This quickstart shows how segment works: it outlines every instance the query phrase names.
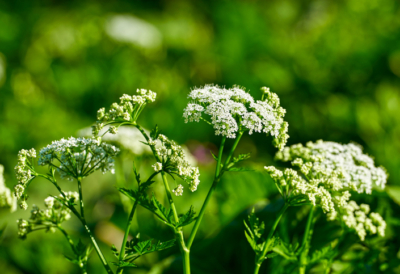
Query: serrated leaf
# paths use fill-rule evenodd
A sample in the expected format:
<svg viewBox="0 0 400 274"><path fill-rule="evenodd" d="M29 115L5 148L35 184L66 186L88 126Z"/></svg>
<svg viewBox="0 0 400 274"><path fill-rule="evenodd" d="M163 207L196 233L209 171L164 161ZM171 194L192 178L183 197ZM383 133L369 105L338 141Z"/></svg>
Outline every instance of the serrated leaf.
<svg viewBox="0 0 400 274"><path fill-rule="evenodd" d="M154 195L153 195L151 200L153 204L156 209L156 212L160 214L156 215L163 221L169 224L173 224L171 217L172 217L172 212L171 210L166 208L156 199Z"/></svg>
<svg viewBox="0 0 400 274"><path fill-rule="evenodd" d="M240 154L236 157L233 157L232 163L237 163L248 159L252 156L251 155L250 153L246 154Z"/></svg>
<svg viewBox="0 0 400 274"><path fill-rule="evenodd" d="M137 171L135 164L133 162L133 170L135 177L136 180L139 186L141 183L140 175Z"/></svg>
<svg viewBox="0 0 400 274"><path fill-rule="evenodd" d="M266 255L266 257L267 259L275 257L279 255L278 253L272 252L274 253L270 253Z"/></svg>
<svg viewBox="0 0 400 274"><path fill-rule="evenodd" d="M280 241L280 243L272 248L272 252L273 251L280 255L288 260L292 261L296 261L297 260L297 256L295 255L295 251L296 249L290 244Z"/></svg>
<svg viewBox="0 0 400 274"><path fill-rule="evenodd" d="M158 137L160 133L158 127L158 125L157 125L151 130L150 135L150 137L154 140L156 140Z"/></svg>
<svg viewBox="0 0 400 274"><path fill-rule="evenodd" d="M141 241L137 242L135 246L132 246L126 249L126 255L128 256L126 260L132 261L135 260L141 256L142 256L149 253L166 249L171 247L175 245L175 239L163 242L159 241L160 240L156 241L154 239L150 239L150 240Z"/></svg>
<svg viewBox="0 0 400 274"><path fill-rule="evenodd" d="M333 256L335 252L332 247L333 246L329 245L319 250L314 251L312 255L308 258L308 264L311 264L317 262L322 259L329 258Z"/></svg>
<svg viewBox="0 0 400 274"><path fill-rule="evenodd" d="M177 222L176 227L183 227L188 225L197 219L195 216L196 212L195 214L194 208L195 207L191 206L188 212L181 216L179 219L178 224Z"/></svg>
<svg viewBox="0 0 400 274"><path fill-rule="evenodd" d="M78 242L75 247L77 254L77 255L81 255L86 252L86 248L87 248L85 244L83 244L83 243L79 238Z"/></svg>
<svg viewBox="0 0 400 274"><path fill-rule="evenodd" d="M253 250L257 253L261 251L264 245L262 239L263 234L265 229L265 225L264 222L260 222L260 221L255 214L254 208L253 207L251 214L249 214L248 219L248 223L244 222L246 230L245 231L245 235L249 243Z"/></svg>
<svg viewBox="0 0 400 274"><path fill-rule="evenodd" d="M120 192L126 196L134 201L138 200L138 204L147 209L153 212L155 212L157 209L152 201L153 200L150 200L146 192L138 192L137 190L122 188L117 188Z"/></svg>
<svg viewBox="0 0 400 274"><path fill-rule="evenodd" d="M116 267L117 265L119 269L124 268L135 268L138 266L133 263L124 261L120 261L122 262L112 262Z"/></svg>

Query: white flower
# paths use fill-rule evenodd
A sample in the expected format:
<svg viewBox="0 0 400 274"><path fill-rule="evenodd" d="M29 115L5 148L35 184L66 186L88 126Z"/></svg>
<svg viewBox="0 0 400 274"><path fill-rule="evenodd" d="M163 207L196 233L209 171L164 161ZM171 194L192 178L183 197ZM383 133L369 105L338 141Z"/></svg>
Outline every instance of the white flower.
<svg viewBox="0 0 400 274"><path fill-rule="evenodd" d="M235 138L238 131L248 130L250 135L254 132L263 132L274 137L274 143L277 148L282 149L286 143L288 137L287 133L288 125L283 119L286 111L280 107L279 98L275 93L271 93L267 87L263 89L264 93L262 101L254 101L250 94L243 89L236 86L229 89L211 85L206 86L192 90L188 97L193 100L184 110L183 116L186 122L198 122L202 118L202 114L208 115L211 123L215 130L215 134L224 136L228 138Z"/></svg>
<svg viewBox="0 0 400 274"><path fill-rule="evenodd" d="M107 114L105 108L99 109L97 113L97 122L92 128L93 135L97 136L102 128L103 128L105 123L112 121L119 121L121 122L126 121L135 122L144 107L147 103L154 102L156 98L156 94L150 90L138 89L137 92L140 95L129 95L125 94L120 97L120 102L112 104ZM116 132L116 128L114 127L109 128L114 135Z"/></svg>
<svg viewBox="0 0 400 274"><path fill-rule="evenodd" d="M119 151L116 147L92 138L71 138L52 142L52 144L40 150L39 155L38 164L43 166L46 165L53 167L60 173L61 177L65 177L69 179L81 177L85 177L97 170L100 170L104 173L109 171L114 174L114 161L113 157L117 155Z"/></svg>
<svg viewBox="0 0 400 274"><path fill-rule="evenodd" d="M176 188L171 191L177 196L182 196L183 192L183 188L184 189L182 185L180 183Z"/></svg>
<svg viewBox="0 0 400 274"><path fill-rule="evenodd" d="M1 164L0 167L0 208L10 208L11 212L15 211L17 206L17 200L15 196L11 193L10 189L6 187L4 178L3 176L4 168Z"/></svg>
<svg viewBox="0 0 400 274"><path fill-rule="evenodd" d="M152 166L156 172L158 172L162 170L162 163L156 162L158 163L156 163L153 165Z"/></svg>
<svg viewBox="0 0 400 274"><path fill-rule="evenodd" d="M158 138L155 141L156 151L158 158L163 162L161 163L159 162L153 165L154 171L159 171L162 169L167 170L172 173L177 175L183 179L189 186L189 188L192 192L196 191L198 186L200 182L199 177L200 175L198 167L193 167L190 163L190 158L188 159L185 154L184 149L173 141L169 140L165 135L159 134Z"/></svg>
<svg viewBox="0 0 400 274"><path fill-rule="evenodd" d="M358 235L361 241L364 241L368 233L372 235L378 233L382 238L385 235L386 223L380 214L373 212L368 215L370 209L369 205L365 204L357 205L357 202L351 201L340 210L340 218L346 226L350 229L355 231Z"/></svg>
<svg viewBox="0 0 400 274"><path fill-rule="evenodd" d="M359 145L351 144L343 145L338 143L332 142L317 141L316 143L309 142L305 148L300 144L287 147L282 151L277 153L276 158L286 162L298 158L302 158L305 162L314 162L313 172L323 172L327 175L336 173L336 176L342 185L349 188L354 189L361 193L363 192L370 194L374 186L384 188L387 180L387 175L385 171L382 167L375 167L373 159L369 156L362 153L362 149Z"/></svg>

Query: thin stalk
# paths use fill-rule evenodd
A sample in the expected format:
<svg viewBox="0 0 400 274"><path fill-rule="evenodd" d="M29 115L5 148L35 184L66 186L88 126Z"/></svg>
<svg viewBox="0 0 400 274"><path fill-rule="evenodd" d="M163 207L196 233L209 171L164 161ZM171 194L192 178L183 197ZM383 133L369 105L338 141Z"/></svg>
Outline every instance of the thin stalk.
<svg viewBox="0 0 400 274"><path fill-rule="evenodd" d="M125 254L125 250L126 244L129 234L134 213L138 203L138 200L136 199L132 208L130 214L128 218L128 222L126 227L124 236L120 252L119 259L120 263L124 258ZM122 274L124 269L125 268L122 268L117 270L117 274Z"/></svg>
<svg viewBox="0 0 400 274"><path fill-rule="evenodd" d="M190 274L190 250L185 244L183 233L181 229L179 228L174 228L174 231L179 243L181 252L183 256L183 264L184 274ZM167 196L171 209L173 213L174 219L176 223L179 222L179 218L176 209L172 196L172 192L170 189L166 176L164 172L161 172L162 176L162 178L166 191Z"/></svg>
<svg viewBox="0 0 400 274"><path fill-rule="evenodd" d="M312 231L311 227L313 222L313 218L315 206L312 206L309 213L306 226L305 232L303 236L302 247L301 245L300 262L299 274L303 274L305 273L307 264L306 265L307 260L307 256L309 251L310 238L311 238Z"/></svg>
<svg viewBox="0 0 400 274"><path fill-rule="evenodd" d="M109 274L114 274L114 273L111 269L107 261L101 251L92 233L85 220L86 219L81 219L81 221L85 228L88 234L96 251L96 252L101 260L104 267Z"/></svg>
<svg viewBox="0 0 400 274"><path fill-rule="evenodd" d="M71 247L71 248L76 255L77 252L73 242L71 238L65 230L59 225L56 227L63 233ZM81 271L82 274L87 274L87 272L85 268L87 268L83 265L79 265L79 267Z"/></svg>
<svg viewBox="0 0 400 274"><path fill-rule="evenodd" d="M66 231L59 225L57 227L63 234L66 238L71 247L71 248L75 254L76 252L76 251L73 241Z"/></svg>
<svg viewBox="0 0 400 274"><path fill-rule="evenodd" d="M192 229L191 233L187 242L187 246L190 250L197 232L203 217L205 213L205 210L209 202L212 195L215 190L218 183L230 161L231 158L244 132L239 132L231 149L221 170L222 156L225 144L226 136L222 138L218 156L217 161L217 165L215 174L213 182L200 211L193 228Z"/></svg>
<svg viewBox="0 0 400 274"><path fill-rule="evenodd" d="M80 198L81 210L81 214L82 212L81 216L78 211L73 207L70 208L72 212L76 215L83 225L88 234L97 253L104 267L109 274L114 274L114 273L111 269L107 261L101 251L89 227L88 226L84 217L84 212L82 196L82 191L80 181L81 183L81 178L78 178L79 198Z"/></svg>
<svg viewBox="0 0 400 274"><path fill-rule="evenodd" d="M258 274L260 268L263 261L264 261L270 245L271 241L270 241L282 216L286 210L289 206L288 202L287 204L286 202L283 207L279 212L267 237L265 241L265 244L261 254L257 259L256 257L255 265L254 274Z"/></svg>
<svg viewBox="0 0 400 274"><path fill-rule="evenodd" d="M77 178L79 194L80 210L81 213L80 214L83 219L85 218L84 215L84 206L83 202L82 187L81 183L82 179L83 178L79 177Z"/></svg>

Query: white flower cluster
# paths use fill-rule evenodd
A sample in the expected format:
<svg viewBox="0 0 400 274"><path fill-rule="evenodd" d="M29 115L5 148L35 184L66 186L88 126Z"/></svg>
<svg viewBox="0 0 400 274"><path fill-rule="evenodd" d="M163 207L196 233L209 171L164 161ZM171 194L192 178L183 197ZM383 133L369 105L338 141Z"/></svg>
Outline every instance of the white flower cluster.
<svg viewBox="0 0 400 274"><path fill-rule="evenodd" d="M129 95L125 94L121 97L119 103L113 103L110 108L107 114L105 108L99 109L97 113L97 123L92 128L93 135L96 136L98 135L100 130L104 128L104 123L107 123L115 121L124 121L135 122L143 108L146 104L150 102L154 102L156 98L156 93L149 90L141 89L137 90L138 95ZM117 127L110 127L110 132L116 135L117 131Z"/></svg>
<svg viewBox="0 0 400 274"><path fill-rule="evenodd" d="M75 138L71 137L68 139L62 139L58 141L53 141L52 144L40 150L39 155L38 164L43 166L47 165L55 167L63 179L65 177L70 179L87 176L96 170L100 170L104 173L108 171L114 172L114 161L113 157L117 155L119 151L116 147L93 138Z"/></svg>
<svg viewBox="0 0 400 274"><path fill-rule="evenodd" d="M313 166L313 163L309 162L304 163L301 158L297 158L291 163L295 166L299 167L299 171L289 168L285 169L284 172L281 171L272 166L266 167L265 168L275 182L279 190L284 196L287 201L293 205L311 202L315 206L317 205L321 207L326 214L327 212L330 219L335 218L337 214L337 209L346 205L351 195L349 191L343 187L340 181L341 173L333 172L327 173L323 170Z"/></svg>
<svg viewBox="0 0 400 274"><path fill-rule="evenodd" d="M35 173L33 169L33 158L36 158L36 151L33 149L28 150L22 149L18 154L18 162L15 168L15 172L18 183L14 188L14 194L18 200L19 199L23 198L19 206L26 211L27 207L26 198L24 194L25 188L30 180L35 177Z"/></svg>
<svg viewBox="0 0 400 274"><path fill-rule="evenodd" d="M3 176L4 168L1 164L0 167L0 208L10 208L11 212L15 211L16 210L17 200L15 196L11 193L10 189L6 187L4 178Z"/></svg>
<svg viewBox="0 0 400 274"><path fill-rule="evenodd" d="M183 188L184 189L182 185L180 184L173 190L171 191L177 196L182 196L183 192Z"/></svg>
<svg viewBox="0 0 400 274"><path fill-rule="evenodd" d="M321 140L314 143L308 142L306 148L300 144L294 145L290 147L286 147L283 151L277 153L276 158L285 161L290 161L296 158L301 158L305 161L309 162L313 162L316 169L323 170L327 173L336 172L342 173L343 175L340 179L341 183L346 187L351 187L352 184L355 184L358 192L370 194L374 185L384 189L387 179L387 174L383 167L375 167L373 159L369 156L362 153L362 149L359 145L351 144L344 145L333 142L325 142Z"/></svg>
<svg viewBox="0 0 400 274"><path fill-rule="evenodd" d="M67 220L71 219L70 210L66 206L53 197L49 195L44 201L46 209L42 210L35 205L33 205L30 218L26 220L21 219L17 220L18 226L18 234L20 238L26 238L27 234L31 232L35 229L42 228L48 231L54 232L56 226ZM74 192L67 192L69 193L64 193L68 199L78 199L78 193ZM59 199L63 200L64 198L61 194ZM73 200L70 201L73 202Z"/></svg>
<svg viewBox="0 0 400 274"><path fill-rule="evenodd" d="M378 233L382 238L385 235L386 223L380 214L372 212L370 214L370 209L369 205L365 204L357 205L357 203L351 200L347 205L343 207L341 218L344 224L350 229L355 230L361 240L364 241L366 236L367 236L367 232L372 235Z"/></svg>
<svg viewBox="0 0 400 274"><path fill-rule="evenodd" d="M206 85L204 87L192 90L188 97L194 101L188 104L184 111L183 117L185 118L185 122L199 122L203 113L210 116L211 122L215 130L215 134L224 136L228 138L235 138L237 132L241 131L248 130L250 135L254 132L262 132L270 135L274 137L275 146L282 150L288 140L288 123L283 120L286 110L281 107L279 98L276 94L269 91L269 88L262 88L264 93L263 100L259 100L255 101L250 94L243 89L236 86L229 89L222 88L212 85Z"/></svg>
<svg viewBox="0 0 400 274"><path fill-rule="evenodd" d="M192 167L188 160L186 158L184 151L181 146L180 146L173 141L169 140L165 135L159 134L157 139L149 141L149 145L154 147L157 154L159 158L162 162L158 162L152 166L156 172L163 170L167 172L175 174L182 178L189 185L189 189L193 192L197 190L198 185L200 182L199 177L200 175L198 167ZM174 190L174 193L178 196L182 195L183 191L183 187L181 186Z"/></svg>

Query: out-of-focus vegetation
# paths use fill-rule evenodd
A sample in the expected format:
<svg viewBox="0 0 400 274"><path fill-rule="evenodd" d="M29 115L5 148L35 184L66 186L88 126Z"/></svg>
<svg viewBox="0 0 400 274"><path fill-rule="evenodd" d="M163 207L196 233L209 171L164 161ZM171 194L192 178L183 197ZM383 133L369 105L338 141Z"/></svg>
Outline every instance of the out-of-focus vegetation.
<svg viewBox="0 0 400 274"><path fill-rule="evenodd" d="M397 0L301 1L290 0L264 1L112 1L100 3L93 1L4 1L0 2L0 164L4 164L6 184L11 188L16 181L13 174L19 149L40 148L63 137L75 136L78 130L91 125L96 119L96 110L117 100L124 93L134 93L137 88L150 89L158 93L156 103L148 105L141 117L141 123L149 128L156 124L166 135L189 148L197 159L202 175L198 191L177 199L177 203L187 207L193 203L198 211L210 185L214 164L208 150L215 150L219 140L208 125L200 123L184 124L182 113L190 87L212 83L229 86L236 84L247 87L254 97L259 97L259 87L268 86L281 97L281 105L287 109L286 119L289 123L289 144L321 139L345 143L353 141L364 146L364 151L374 156L377 164L385 167L390 175L386 192L375 192L369 196L358 196L358 200L367 202L385 217L388 227L384 241L373 240L353 246L342 261L333 266L339 272L348 267L344 261L351 261L353 273L400 273L400 239L397 233L400 224L400 4ZM253 256L244 237L243 219L248 208L256 202L264 214L268 227L268 219L281 204L275 200L276 189L265 173L226 175L208 209L192 254L193 273L249 273L253 266ZM73 273L78 270L61 255L69 252L67 243L57 234L35 233L23 241L17 240L15 219L30 215L20 210L12 214L1 212L0 225L9 224L0 241L0 269L5 273ZM120 242L127 212L114 186L132 183L131 164L134 157L124 153L116 175L96 176L84 183L90 220L107 256L112 256L107 246ZM181 266L178 249L170 249L144 258L132 273L179 273ZM259 171L263 165L271 164L276 150L262 133L243 138L238 150L252 153L252 162ZM143 210L138 210L133 230L158 239L170 239L172 233ZM301 237L306 216L294 211L284 218L278 230L283 237ZM318 248L335 237L330 224L318 222L312 248ZM35 183L31 190L31 203L41 204L44 198L55 191L43 181ZM102 273L102 267L97 257L93 255L89 262L89 273ZM280 258L275 258L266 263L265 270L280 272ZM71 221L69 227L76 235L83 231L77 222ZM134 159L145 171L147 157Z"/></svg>

